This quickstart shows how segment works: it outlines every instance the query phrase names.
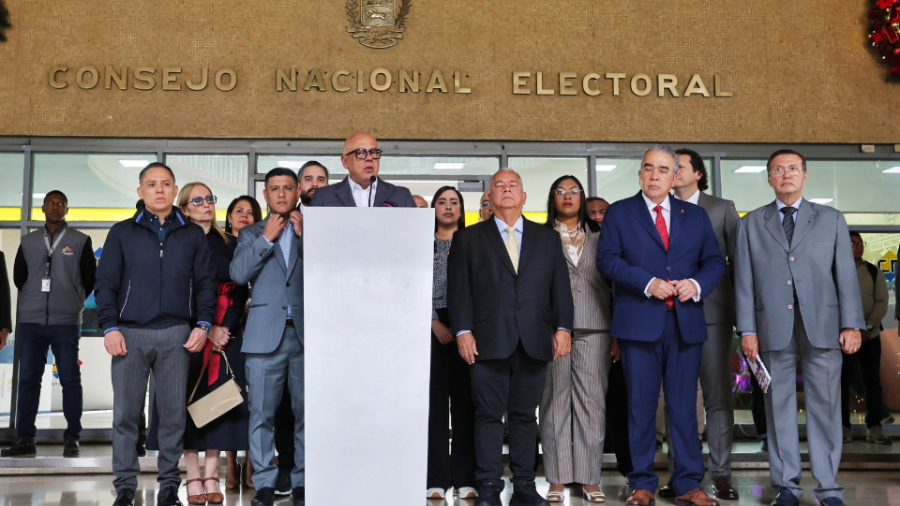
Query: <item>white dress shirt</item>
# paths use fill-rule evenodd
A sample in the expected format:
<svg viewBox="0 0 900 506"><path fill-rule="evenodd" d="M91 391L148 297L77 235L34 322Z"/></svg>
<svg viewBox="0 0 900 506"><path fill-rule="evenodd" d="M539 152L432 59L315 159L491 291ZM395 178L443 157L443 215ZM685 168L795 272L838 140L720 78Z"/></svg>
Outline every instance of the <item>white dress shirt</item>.
<svg viewBox="0 0 900 506"><path fill-rule="evenodd" d="M683 199L683 201L691 203L695 205L699 205L699 199L700 191L698 188L692 196L686 199ZM675 199L682 200L677 195L673 195Z"/></svg>
<svg viewBox="0 0 900 506"><path fill-rule="evenodd" d="M671 204L670 197L667 195L664 201L659 204L662 208L662 213L665 223L667 232L670 236L671 228ZM656 209L657 204L651 200L642 192L641 194L650 212L653 223L656 223ZM695 286L697 290L697 294L691 299L697 302L700 300L701 288L698 282L692 278L688 278ZM645 287L644 294L649 298L652 296L649 290L655 278L652 278ZM692 198L699 199L699 190Z"/></svg>
<svg viewBox="0 0 900 506"><path fill-rule="evenodd" d="M370 192L368 187L364 189L358 184L348 177L348 181L350 185L351 191L356 207L370 207ZM372 202L374 203L374 198L377 191L378 179L370 185Z"/></svg>

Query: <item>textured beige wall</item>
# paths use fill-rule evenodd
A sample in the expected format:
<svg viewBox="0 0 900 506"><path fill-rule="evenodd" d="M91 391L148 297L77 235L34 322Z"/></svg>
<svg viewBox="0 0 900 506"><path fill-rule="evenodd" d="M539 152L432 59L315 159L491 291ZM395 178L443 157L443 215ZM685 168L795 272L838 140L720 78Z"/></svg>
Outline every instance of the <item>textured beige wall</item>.
<svg viewBox="0 0 900 506"><path fill-rule="evenodd" d="M867 0L750 0L739 2L704 0L633 1L607 0L498 0L456 1L414 0L403 40L394 48L379 50L363 47L346 33L345 0L221 0L213 1L7 0L15 27L0 48L0 135L147 137L342 138L352 131L367 130L382 138L511 140L900 143L900 85L886 82L887 72L867 47ZM712 92L712 74L719 73L732 98L683 98L635 97L625 84L620 97L612 97L611 85L601 82L602 96L513 96L513 71L543 71L552 82L559 71L637 74L676 73L681 91L692 74L700 74ZM464 70L472 94L399 94L396 85L388 92L357 92L351 75L352 92L275 92L275 69L297 67L303 75L314 66L330 73L339 69L375 68L417 70L428 76L433 69L441 69L452 88L452 70ZM223 93L211 86L200 92L126 89L78 89L71 74L84 65L125 67L184 67L185 77L193 77L203 67L236 69L239 81L235 90ZM70 67L67 89L53 89L48 83L47 72L58 63Z"/></svg>

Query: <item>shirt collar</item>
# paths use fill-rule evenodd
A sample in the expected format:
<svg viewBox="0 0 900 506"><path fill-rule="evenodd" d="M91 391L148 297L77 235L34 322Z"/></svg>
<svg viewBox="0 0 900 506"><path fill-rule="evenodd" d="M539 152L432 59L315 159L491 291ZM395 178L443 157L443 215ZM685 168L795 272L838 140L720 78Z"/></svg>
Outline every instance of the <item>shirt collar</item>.
<svg viewBox="0 0 900 506"><path fill-rule="evenodd" d="M367 188L363 188L348 176L348 181L353 192L367 192L370 190ZM379 180L380 179L376 178L375 182L373 182L371 186L373 191L377 191L377 185Z"/></svg>
<svg viewBox="0 0 900 506"><path fill-rule="evenodd" d="M698 188L694 193L693 195L686 199L683 199L683 201L691 203L695 205L699 205L699 199L700 191ZM675 195L674 198L682 200L682 199L679 199L677 195Z"/></svg>
<svg viewBox="0 0 900 506"><path fill-rule="evenodd" d="M45 233L50 235L53 236L63 230L67 229L67 222L64 221L61 226L56 229L56 231L51 234L45 223L43 228Z"/></svg>
<svg viewBox="0 0 900 506"><path fill-rule="evenodd" d="M496 215L494 215L495 224L501 232L505 232L509 226L501 219ZM523 233L524 224L524 220L522 216L520 216L513 226L514 226L516 232Z"/></svg>
<svg viewBox="0 0 900 506"><path fill-rule="evenodd" d="M646 204L652 213L657 205L651 200L642 191L641 195ZM664 211L671 212L671 204L669 195L667 194L665 200L660 204Z"/></svg>
<svg viewBox="0 0 900 506"><path fill-rule="evenodd" d="M802 195L792 206L795 210L795 212L797 212L803 200ZM775 201L777 209L780 212L782 208L788 207L788 206L776 198L776 201Z"/></svg>

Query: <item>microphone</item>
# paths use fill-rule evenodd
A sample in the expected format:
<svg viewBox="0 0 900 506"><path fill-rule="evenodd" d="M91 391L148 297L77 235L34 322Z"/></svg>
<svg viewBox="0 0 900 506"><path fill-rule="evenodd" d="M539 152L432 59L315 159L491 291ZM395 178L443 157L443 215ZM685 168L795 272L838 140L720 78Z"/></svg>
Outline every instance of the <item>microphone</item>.
<svg viewBox="0 0 900 506"><path fill-rule="evenodd" d="M372 196L372 190L377 179L378 178L374 175L370 177L369 200L369 207L373 207Z"/></svg>

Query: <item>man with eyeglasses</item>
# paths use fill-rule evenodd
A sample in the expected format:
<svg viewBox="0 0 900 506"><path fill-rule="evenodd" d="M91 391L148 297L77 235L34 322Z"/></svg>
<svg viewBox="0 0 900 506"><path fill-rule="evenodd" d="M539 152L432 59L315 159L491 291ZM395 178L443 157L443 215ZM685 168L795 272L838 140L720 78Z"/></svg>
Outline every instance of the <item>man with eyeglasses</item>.
<svg viewBox="0 0 900 506"><path fill-rule="evenodd" d="M850 387L855 371L858 371L865 387L867 442L872 444L891 445L893 441L882 432L882 421L886 412L883 406L883 391L881 383L880 368L882 347L880 338L881 322L886 315L889 303L889 294L886 280L880 268L864 260L865 244L859 232L851 231L850 238L858 279L866 327L861 333L862 343L858 353L854 355L844 355L841 380L841 405L844 443L851 442L850 401Z"/></svg>
<svg viewBox="0 0 900 506"><path fill-rule="evenodd" d="M338 184L318 189L311 203L312 206L327 207L406 207L415 208L416 204L411 193L407 188L394 185L383 180L378 177L382 152L376 139L368 133L357 133L345 140L341 162L350 174Z"/></svg>
<svg viewBox="0 0 900 506"><path fill-rule="evenodd" d="M480 200L479 215L479 221L485 221L493 217L493 210L490 198L490 190L487 190L482 196Z"/></svg>
<svg viewBox="0 0 900 506"><path fill-rule="evenodd" d="M16 344L20 351L20 380L18 388L17 437L12 446L0 452L3 457L34 455L36 451L34 439L36 434L35 420L38 412L42 378L47 360L48 349L52 350L63 391L63 410L66 420L64 457L77 457L80 452L79 445L83 398L79 361L79 343L85 298L94 290L96 263L90 237L68 226L65 219L68 211L67 198L61 191L53 190L46 194L41 208L45 218L45 226L23 237L15 259L13 279L18 290Z"/></svg>
<svg viewBox="0 0 900 506"><path fill-rule="evenodd" d="M843 506L844 489L836 481L842 450L839 378L844 354L858 353L861 339L860 329L865 329L862 304L846 221L840 211L802 199L802 190L808 178L806 160L799 152L786 149L774 152L767 161L768 182L775 192L775 201L749 213L739 222L735 252L735 282L737 331L742 334L742 349L748 361L755 362L760 357L771 375L771 383L765 396L771 482L777 493L773 506L797 506L803 491L800 485L802 471L798 432L798 413L796 395L797 360L802 363L808 445L812 473L820 484L813 490L820 503L826 506Z"/></svg>

